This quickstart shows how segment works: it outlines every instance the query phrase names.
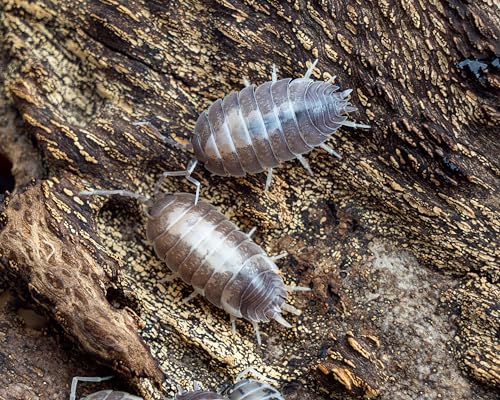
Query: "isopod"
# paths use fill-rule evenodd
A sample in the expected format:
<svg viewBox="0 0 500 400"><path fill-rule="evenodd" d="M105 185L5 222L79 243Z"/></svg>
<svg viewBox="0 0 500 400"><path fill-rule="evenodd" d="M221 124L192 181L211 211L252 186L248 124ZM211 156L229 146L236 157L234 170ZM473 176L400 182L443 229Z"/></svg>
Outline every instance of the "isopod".
<svg viewBox="0 0 500 400"><path fill-rule="evenodd" d="M237 376L236 383L225 390L223 390L221 394L214 392L202 391L195 382L195 390L191 392L183 392L181 389L176 397L176 400L260 400L284 400L284 399L280 392L270 385L264 382L251 379L244 379L241 377L250 372L262 378L268 380L252 368L248 368Z"/></svg>
<svg viewBox="0 0 500 400"><path fill-rule="evenodd" d="M316 60L301 79L286 78L278 80L275 67L273 64L272 79L258 86L254 86L247 82L245 88L238 92L232 92L222 99L218 99L199 115L194 131L190 138L190 145L183 146L193 148L195 158L191 161L185 171L164 172L163 176L185 176L196 185L198 194L200 183L190 176L197 163L201 162L212 174L222 176L243 176L267 171L265 191L269 189L272 181L272 170L284 161L298 159L307 171L312 175L312 170L303 154L310 152L313 148L319 146L335 157L342 158L339 154L324 142L343 125L355 128L370 128L370 125L358 124L347 120L347 113L357 110L348 100L352 89L336 92L340 88L332 83L334 78L327 81L317 81L310 78L318 60ZM171 139L161 136L156 128L148 122L141 122L137 125L148 125L166 142L182 148L178 143Z"/></svg>
<svg viewBox="0 0 500 400"><path fill-rule="evenodd" d="M213 304L229 313L234 333L236 318L248 319L253 325L259 346L261 341L258 322L268 322L273 319L287 328L292 326L280 315L284 311L300 315L300 311L286 303L289 291L304 291L310 288L285 286L274 261L284 256L284 254L269 258L262 248L251 240L254 229L248 234L242 232L212 205L203 201L195 202L195 195L184 193L173 194L169 193L157 194L153 200L132 192L121 190L97 190L89 192L81 192L80 195L111 195L116 194L137 199L146 205L148 219L146 227L146 238L151 242L158 257L165 262L175 278L179 277L186 283L193 287L194 291L185 301L189 300L198 295L204 296Z"/></svg>
<svg viewBox="0 0 500 400"><path fill-rule="evenodd" d="M103 390L91 394L81 399L82 400L143 400L143 398L131 394L126 392L110 390ZM72 380L70 396L70 400L76 400L76 392L77 386L79 381L86 382L100 382L113 378L110 376L105 377L74 377Z"/></svg>
<svg viewBox="0 0 500 400"><path fill-rule="evenodd" d="M266 383L250 379L241 379L226 392L229 400L285 400L278 390Z"/></svg>
<svg viewBox="0 0 500 400"><path fill-rule="evenodd" d="M185 392L179 386L178 393L175 398L175 400L227 400L227 398L215 392L201 390L197 382L195 382L193 391Z"/></svg>

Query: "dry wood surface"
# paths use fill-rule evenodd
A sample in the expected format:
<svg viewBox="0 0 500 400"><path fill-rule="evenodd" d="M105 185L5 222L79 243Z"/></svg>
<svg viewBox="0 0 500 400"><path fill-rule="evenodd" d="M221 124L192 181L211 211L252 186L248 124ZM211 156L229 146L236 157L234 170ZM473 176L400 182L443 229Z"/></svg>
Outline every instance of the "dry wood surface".
<svg viewBox="0 0 500 400"><path fill-rule="evenodd" d="M190 388L194 379L214 390L249 365L277 380L287 400L376 397L384 399L422 398L493 399L500 383L499 306L499 100L500 9L495 1L458 2L442 0L314 1L194 0L166 1L86 0L4 0L0 10L1 75L0 153L12 162L16 188L0 198L0 281L54 322L88 357L110 367L146 399L174 396L176 383ZM265 174L236 178L213 177L201 167L193 175L202 182L202 198L214 204L243 229L257 227L256 241L271 254L290 253L278 263L286 282L312 287L311 293L294 293L293 302L304 314L290 320L294 328L286 331L275 323L262 325L263 347L257 347L250 323L238 321L238 334L232 334L228 316L201 298L182 305L191 288L179 282L160 282L168 273L145 239L143 209L131 200L79 197L80 190L95 188L123 188L150 195L161 171L183 169L192 155L162 143L150 129L133 124L146 119L181 143L188 141L199 113L216 99L241 88L243 76L256 84L269 80L273 62L280 77L300 77L315 58L320 59L312 77L325 80L336 74L340 88L353 88L352 103L359 108L350 118L372 125L372 130L340 129L328 143L344 156L338 161L319 148L307 155L314 173L312 177L294 160L275 170L272 191L264 192ZM47 398L40 385L30 384L37 376L68 389L70 383L46 378L59 372L40 369L20 371L24 384L4 398ZM167 179L163 190L192 192L193 187L181 178ZM3 362L0 354L0 385L14 382L6 370L16 365ZM0 320L5 332L16 324ZM57 339L43 346L58 346ZM20 341L4 342L16 347Z"/></svg>

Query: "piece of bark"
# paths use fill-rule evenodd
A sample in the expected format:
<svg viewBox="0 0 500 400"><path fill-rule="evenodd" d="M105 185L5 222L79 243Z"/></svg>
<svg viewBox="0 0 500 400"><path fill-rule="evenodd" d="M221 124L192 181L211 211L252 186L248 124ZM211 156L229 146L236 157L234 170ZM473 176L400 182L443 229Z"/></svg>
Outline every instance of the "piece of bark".
<svg viewBox="0 0 500 400"><path fill-rule="evenodd" d="M50 179L31 187L7 200L5 215L5 226L0 235L2 246L2 256L8 260L7 270L16 286L28 288L30 296L69 333L87 351L99 357L127 376L147 376L159 384L163 379L155 361L136 332L139 328L136 320L128 309L117 310L109 302L105 294L113 284L115 262L103 253L96 253L99 249L96 238L88 237L90 216L81 206L75 207L80 201L73 195L79 191L78 184L61 176L60 179Z"/></svg>
<svg viewBox="0 0 500 400"><path fill-rule="evenodd" d="M41 214L39 223L68 252L80 243L97 278L89 289L98 294L92 311L106 316L111 310L128 319L126 308L113 311L101 296L112 281L126 305L135 304L146 324L142 336L174 384L194 378L215 386L217 375L230 375L246 365L268 365L268 373L286 383L292 378L302 381L311 397L315 393L307 371L315 366L319 340L346 315L358 314L349 321L369 320L374 311L352 308L353 294L346 289L337 301L346 306L316 323L315 312L330 301L325 281L348 287L337 275L353 276L370 268L366 244L378 236L412 252L421 262L461 276L470 270L493 282L498 282L498 142L497 73L492 66L480 81L453 65L468 56L490 60L498 49L498 16L487 3L466 4L402 2L296 2L182 1L174 3L159 2L35 1L7 1L2 16L4 47L10 56L4 85L40 148L49 179L17 195L19 199L31 199ZM361 108L354 117L373 126L370 131L340 131L330 142L345 158L337 162L318 150L312 153L313 178L292 162L276 172L272 192L262 193L265 177L257 175L242 179L212 177L201 168L196 173L203 183L202 196L220 206L233 218L258 227L268 249L290 251L289 265L281 265L288 277L301 284L316 283L311 296L296 296L306 310L298 329L281 342L284 333L268 327L270 357L254 348L249 331L231 337L223 316L199 301L192 307L178 305L182 285L163 286L157 281L164 271L144 241L138 207L97 214L103 200L80 200L75 196L83 186L152 191L154 178L163 169L180 170L190 157L162 144L149 129L133 126L134 121L149 119L165 133L186 141L199 111L218 97L239 88L242 75L257 83L269 79L271 63L276 62L280 76L301 76L312 58L320 57L316 79L338 74L341 87L354 87L353 103ZM29 249L30 235L19 245L0 243L0 251L18 266L9 271L22 290L33 287L31 279L52 267L46 262L25 263L24 252ZM67 332L87 349L111 361L98 337L94 343L77 329L76 319L91 316L85 312L77 316L67 306ZM132 358L121 352L122 372L141 370L157 376L150 357ZM197 375L175 358L187 352L214 363L224 371L215 373L195 359ZM36 299L56 320L59 316L52 308L58 291L48 290ZM9 205L5 212L9 217L1 234L13 235L16 210ZM142 349L131 325L124 333L135 349ZM192 191L188 184L171 179L167 187ZM311 351L302 350L299 361L291 360L307 337ZM109 257L113 250L127 264L123 270ZM111 332L121 326L110 319L102 327ZM122 237L127 222L135 223L127 238ZM83 257L74 257L72 267L78 269ZM130 344L114 342L106 344L117 349ZM304 297L317 304L307 308ZM78 212L88 221L82 224Z"/></svg>
<svg viewBox="0 0 500 400"><path fill-rule="evenodd" d="M320 379L324 381L330 392L335 392L344 391L355 397L373 398L380 395L380 388L388 378L384 371L383 363L377 357L374 351L380 343L379 338L360 335L355 335L351 332L347 332L340 340L331 335L330 339L335 342L334 347L327 350L327 359L319 363L317 368L320 374ZM374 362L378 365L373 366Z"/></svg>
<svg viewBox="0 0 500 400"><path fill-rule="evenodd" d="M0 294L0 400L11 400L67 399L72 377L84 374L91 374L97 376L105 376L110 374L109 369L97 366L89 360L62 337L47 319L26 307L26 303L17 298L14 293L1 289ZM104 388L95 384L91 386L79 385L78 396ZM107 386L117 387L117 380L113 379Z"/></svg>

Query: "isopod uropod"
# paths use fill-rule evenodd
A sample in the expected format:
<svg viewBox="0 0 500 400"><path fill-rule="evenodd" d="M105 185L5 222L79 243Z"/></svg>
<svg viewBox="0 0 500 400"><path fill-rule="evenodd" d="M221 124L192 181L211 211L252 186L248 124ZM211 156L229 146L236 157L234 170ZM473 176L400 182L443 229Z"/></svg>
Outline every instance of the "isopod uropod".
<svg viewBox="0 0 500 400"><path fill-rule="evenodd" d="M169 193L159 194L152 200L133 192L118 190L96 190L89 192L81 192L81 195L109 195L116 194L136 198L147 206L148 219L146 229L147 239L153 244L157 256L165 262L174 275L193 287L195 291L185 301L199 295L205 296L211 303L229 313L234 333L236 318L245 318L253 324L259 345L261 341L258 326L258 322L269 322L272 318L287 328L292 326L280 315L284 311L299 315L299 310L286 303L289 290L302 291L310 288L285 286L274 261L282 256L268 257L261 247L254 243L250 237L253 232L246 234L241 231L212 205L202 201L195 203L195 195L184 193L173 194Z"/></svg>
<svg viewBox="0 0 500 400"><path fill-rule="evenodd" d="M126 392L110 390L103 390L91 394L81 399L82 400L143 400L143 398L131 394ZM100 382L113 378L110 376L105 377L74 377L71 385L70 400L76 400L76 391L77 385L79 381L88 382Z"/></svg>
<svg viewBox="0 0 500 400"><path fill-rule="evenodd" d="M329 81L317 81L309 78L318 60L316 60L302 78L295 79L289 78L278 80L275 68L273 65L272 79L256 87L247 82L245 88L238 92L232 92L222 99L218 99L199 115L194 131L190 138L190 145L180 145L171 139L161 136L164 141L179 147L193 147L195 158L189 164L186 171L165 172L163 176L185 176L199 188L199 182L192 178L191 174L198 162L202 162L207 170L216 175L223 176L242 176L267 171L266 190L270 187L272 179L272 170L284 161L297 158L311 175L311 168L303 155L318 145L334 156L341 158L339 154L325 143L342 125L357 128L370 128L370 126L347 121L347 113L357 110L348 100L352 89L336 92L340 88ZM148 125L159 134L157 129L147 122L141 122L137 125Z"/></svg>

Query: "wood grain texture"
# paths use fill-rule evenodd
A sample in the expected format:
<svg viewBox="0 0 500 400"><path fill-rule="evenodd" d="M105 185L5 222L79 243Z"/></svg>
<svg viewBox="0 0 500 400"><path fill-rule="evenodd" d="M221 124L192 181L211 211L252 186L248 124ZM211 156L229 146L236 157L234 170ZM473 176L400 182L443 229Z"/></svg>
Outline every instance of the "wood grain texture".
<svg viewBox="0 0 500 400"><path fill-rule="evenodd" d="M488 321L491 317L483 305L498 282L499 180L498 102L499 76L493 67L480 80L454 64L469 56L489 60L499 53L499 8L487 0L464 4L448 1L260 1L93 1L7 0L2 8L2 48L9 63L2 73L3 94L22 116L28 136L39 146L45 178L19 190L3 205L0 254L8 260L7 272L20 291L27 291L82 347L130 377L143 374L157 381L166 373L166 393L173 394L173 383L188 384L194 377L213 389L222 378L252 364L284 383L294 380L304 387L303 397L318 396L309 371L323 361L319 354L332 329L343 338L343 323L357 324L360 343L366 330L383 336L382 315L358 302L367 293L390 294L400 285L396 280L390 290L377 280L381 270L373 267L373 240L386 241L416 257L422 269L413 285L428 291L437 302L447 289L464 307L451 310L465 320L475 313ZM165 271L144 240L142 210L127 203L113 201L102 208L102 199L82 200L75 195L84 187L123 188L149 193L161 169L180 170L192 156L161 144L152 131L132 124L145 118L181 142L186 142L199 113L214 100L240 88L243 75L256 84L269 79L272 62L277 64L279 76L301 76L313 58L321 59L313 77L323 80L337 74L340 86L354 88L352 103L361 109L353 117L374 127L368 132L340 130L329 143L345 157L338 162L319 149L308 155L315 175L311 178L295 161L276 171L272 191L264 194L264 175L237 179L213 177L201 168L195 174L203 183L202 195L243 225L257 226L263 246L272 254L288 249L290 256L280 266L289 282L314 285L313 293L297 299L297 307L306 310L292 333L270 329L265 352L254 347L252 335L245 327L234 337L224 316L202 302L181 306L183 285L158 283ZM499 385L496 343L482 338L491 327L479 324L475 330L458 329L458 362L475 377L491 385ZM383 380L380 363L373 361L371 373L358 377L378 393L390 393L391 381ZM373 354L385 364L411 362L412 358L398 359L393 352L394 337L387 335ZM474 286L469 271L485 280L481 290L454 288L458 282ZM190 185L175 179L167 181L167 190L190 191ZM158 395L144 380L138 387L145 396ZM390 369L403 382L412 382L411 373ZM108 303L112 292L121 306L118 310ZM141 336L136 333L135 313L140 314ZM438 292L425 285L424 278L432 278ZM349 395L359 395L358 389L343 385ZM424 298L420 298L423 311L430 312ZM482 358L466 356L481 349ZM397 342L400 349L418 344ZM342 353L342 340L332 343ZM371 291L376 281L382 292ZM425 333L413 333L424 341Z"/></svg>

